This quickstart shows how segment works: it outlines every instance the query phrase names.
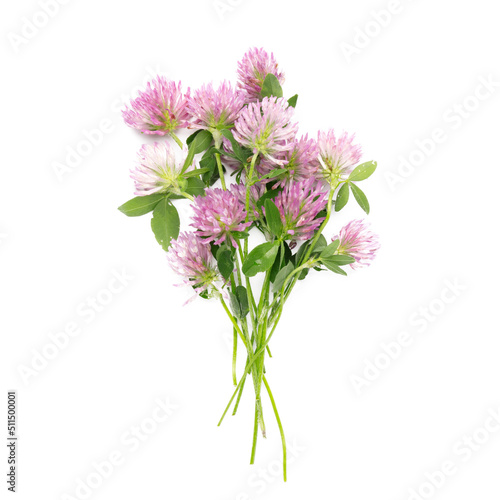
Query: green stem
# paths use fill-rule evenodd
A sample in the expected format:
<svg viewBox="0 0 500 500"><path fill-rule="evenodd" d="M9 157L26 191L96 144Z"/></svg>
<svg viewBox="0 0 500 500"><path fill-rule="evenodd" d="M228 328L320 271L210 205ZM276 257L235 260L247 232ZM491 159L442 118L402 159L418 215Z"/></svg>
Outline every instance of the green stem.
<svg viewBox="0 0 500 500"><path fill-rule="evenodd" d="M237 331L244 344L250 356L251 352L252 353L251 347L248 343L246 338L239 327L234 317L231 313L226 304L222 296L220 296L220 300L222 305L233 325L235 330Z"/></svg>
<svg viewBox="0 0 500 500"><path fill-rule="evenodd" d="M238 395L236 400L232 414L233 416L236 415L242 395L244 387L247 378L247 374L246 371L243 377L242 375L242 382L237 391ZM247 361L248 363L248 359L247 357Z"/></svg>
<svg viewBox="0 0 500 500"><path fill-rule="evenodd" d="M281 422L274 398L269 385L264 375L263 381L269 396L277 422L280 432L282 444L283 452L283 472L284 482L288 481L287 480L287 456L286 443L284 431Z"/></svg>
<svg viewBox="0 0 500 500"><path fill-rule="evenodd" d="M275 322L271 331L265 342L261 348L257 350L252 358L248 357L244 372L240 379L238 385L234 391L218 423L218 427L221 424L232 402L236 396L238 392L242 390L242 386L244 385L246 378L252 368L254 363L262 352L264 351L270 341L278 323L279 317L278 317Z"/></svg>
<svg viewBox="0 0 500 500"><path fill-rule="evenodd" d="M183 149L184 145L183 144L174 132L170 132L170 135L181 149Z"/></svg>
<svg viewBox="0 0 500 500"><path fill-rule="evenodd" d="M194 201L194 197L191 195L185 192L180 192L180 195L192 201Z"/></svg>
<svg viewBox="0 0 500 500"><path fill-rule="evenodd" d="M252 158L249 171L246 177L246 192L245 203L246 213L245 222L249 222L250 210L250 186L253 179L255 164L259 153L255 153ZM248 256L248 238L246 238L244 244L244 256Z"/></svg>
<svg viewBox="0 0 500 500"><path fill-rule="evenodd" d="M253 438L252 445L252 449L251 453L250 464L254 464L255 458L256 449L258 434L258 422L259 418L257 404L257 400L256 402L255 410L254 423Z"/></svg>
<svg viewBox="0 0 500 500"><path fill-rule="evenodd" d="M238 338L236 329L234 327L233 329L233 353L232 366L232 370L233 386L237 386L236 366L237 358L237 342Z"/></svg>
<svg viewBox="0 0 500 500"><path fill-rule="evenodd" d="M216 160L218 168L219 175L221 182L221 183L223 190L227 190L224 176L224 172L223 167L221 163L220 155L219 153L215 153Z"/></svg>
<svg viewBox="0 0 500 500"><path fill-rule="evenodd" d="M220 296L220 300L223 307L236 330L240 336L247 350L251 365L253 365L254 357L252 347L248 340L240 329L236 320L229 310L222 296ZM252 371L254 379L254 383L256 396L256 402L258 413L258 419L264 438L265 436L265 425L262 412L262 408L260 400L260 385L259 383L260 379L257 365ZM220 420L219 425L226 413L236 393L235 391L229 404L226 408L223 415Z"/></svg>
<svg viewBox="0 0 500 500"><path fill-rule="evenodd" d="M245 281L247 293L247 297L249 305L249 311L251 319L252 327L253 331L256 331L256 323L255 314L257 309L256 305L251 286L250 279L245 275ZM244 261L244 257L239 240L237 240L238 250L242 266Z"/></svg>

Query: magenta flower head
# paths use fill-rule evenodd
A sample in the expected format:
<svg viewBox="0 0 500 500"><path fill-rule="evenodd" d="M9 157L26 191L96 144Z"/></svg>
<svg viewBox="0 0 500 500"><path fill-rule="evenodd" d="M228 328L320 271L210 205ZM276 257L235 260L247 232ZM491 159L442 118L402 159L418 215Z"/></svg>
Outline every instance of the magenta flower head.
<svg viewBox="0 0 500 500"><path fill-rule="evenodd" d="M358 163L361 157L361 146L353 143L354 139L354 135L350 136L345 132L337 139L332 129L327 132L318 132L319 159L322 167L322 175L326 182L333 188L337 187L339 182L346 179L353 169Z"/></svg>
<svg viewBox="0 0 500 500"><path fill-rule="evenodd" d="M323 191L323 185L313 178L304 181L291 183L285 186L282 192L276 197L274 201L279 210L284 229L293 241L302 240L307 240L313 237L315 230L320 226L325 217L318 217L318 214L326 207L328 195L328 192Z"/></svg>
<svg viewBox="0 0 500 500"><path fill-rule="evenodd" d="M167 253L167 259L172 270L184 279L184 284L193 286L198 295L206 291L208 296L214 296L218 293L216 282L222 282L222 278L218 271L217 263L211 252L210 247L203 244L199 238L193 233L184 232L179 235L177 239L173 239Z"/></svg>
<svg viewBox="0 0 500 500"><path fill-rule="evenodd" d="M352 269L369 266L375 257L380 247L378 236L368 229L369 225L362 220L353 220L343 227L340 231L339 235L335 236L332 241L339 239L340 243L338 248L337 253L350 256L357 261L351 265Z"/></svg>
<svg viewBox="0 0 500 500"><path fill-rule="evenodd" d="M283 73L279 71L278 66L273 54L269 55L263 48L252 48L244 55L243 59L239 62L237 71L239 80L237 86L243 93L246 97L246 102L254 102L259 100L264 80L267 74L271 73L276 77L281 85L284 83L285 78Z"/></svg>
<svg viewBox="0 0 500 500"><path fill-rule="evenodd" d="M316 176L320 166L318 159L318 149L316 141L311 138L309 140L307 135L293 141L291 149L277 155L278 159L283 160L283 164L279 166L287 171L272 179L277 182L273 187L283 187L288 183L296 181L299 182ZM264 160L259 163L258 171L263 175L267 174L278 167L268 160Z"/></svg>
<svg viewBox="0 0 500 500"><path fill-rule="evenodd" d="M224 81L216 91L211 83L203 86L199 89L189 98L187 108L194 121L189 128L208 129L212 131L219 130L230 127L238 117L242 108L245 103L243 95L232 88L231 84Z"/></svg>
<svg viewBox="0 0 500 500"><path fill-rule="evenodd" d="M177 159L172 146L168 142L155 143L142 146L138 153L138 163L135 169L131 171L131 177L134 181L136 190L135 196L144 196L156 193L165 193L170 192L177 195L181 194L184 181L181 175L181 171L186 159L188 149L184 149ZM193 166L191 165L187 170Z"/></svg>
<svg viewBox="0 0 500 500"><path fill-rule="evenodd" d="M205 196L198 196L194 198L193 209L192 225L197 231L197 235L203 237L202 243L207 244L211 242L218 245L224 241L238 247L232 232L242 232L251 225L251 222L245 222L246 213L245 207L234 193L217 188L214 188L205 190Z"/></svg>
<svg viewBox="0 0 500 500"><path fill-rule="evenodd" d="M258 153L272 163L280 165L284 164L286 160L280 159L279 155L293 149L293 142L299 125L290 123L294 110L284 98L265 97L261 103L251 103L243 110L235 124L234 137L242 145L252 150L254 154Z"/></svg>
<svg viewBox="0 0 500 500"><path fill-rule="evenodd" d="M189 116L186 108L189 95L189 88L185 96L181 91L181 83L176 84L162 76L157 76L153 81L148 83L144 92L139 91L139 95L136 99L131 101L130 106L125 108L122 112L123 118L127 125L138 130L145 134L154 135L166 135L178 129L187 127Z"/></svg>

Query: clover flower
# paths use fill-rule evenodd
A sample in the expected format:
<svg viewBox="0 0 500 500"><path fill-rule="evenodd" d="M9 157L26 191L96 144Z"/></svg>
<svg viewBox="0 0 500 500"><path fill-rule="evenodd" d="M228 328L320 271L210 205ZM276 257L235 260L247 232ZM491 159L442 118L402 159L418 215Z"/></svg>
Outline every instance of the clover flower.
<svg viewBox="0 0 500 500"><path fill-rule="evenodd" d="M313 237L315 231L320 226L325 217L318 217L318 215L327 205L328 192L323 191L322 185L313 177L307 180L299 182L293 182L285 186L282 192L276 197L274 201L280 213L284 229L293 241L302 240L307 240Z"/></svg>
<svg viewBox="0 0 500 500"><path fill-rule="evenodd" d="M336 137L333 129L330 129L327 133L323 132L318 132L318 139L319 157L322 168L322 174L326 182L334 189L340 181L345 180L359 161L361 157L361 146L353 143L354 139L354 135L350 136L345 132L338 138Z"/></svg>
<svg viewBox="0 0 500 500"><path fill-rule="evenodd" d="M181 193L182 182L181 171L185 162L188 151L184 149L177 159L172 145L166 142L159 143L155 142L152 144L143 145L138 153L138 163L135 169L131 170L131 177L134 181L136 190L135 196L145 196L150 194L171 192L177 195ZM192 166L191 164L187 170Z"/></svg>
<svg viewBox="0 0 500 500"><path fill-rule="evenodd" d="M176 84L174 81L167 80L164 76L157 76L153 81L148 83L144 92L139 91L139 96L130 102L130 108L126 107L122 112L123 117L126 124L133 128L140 130L142 133L152 135L165 135L171 133L177 129L186 127L188 123L189 115L186 108L189 95L189 89L184 96L181 91L181 83Z"/></svg>
<svg viewBox="0 0 500 500"><path fill-rule="evenodd" d="M237 118L245 102L244 97L241 93L233 89L230 83L224 81L216 91L211 83L203 86L195 91L193 95L189 98L187 108L194 121L190 126L191 128L221 130L232 125Z"/></svg>
<svg viewBox="0 0 500 500"><path fill-rule="evenodd" d="M193 286L197 294L205 292L213 293L217 291L216 282L223 280L218 271L217 263L211 252L210 246L203 244L199 238L193 233L183 232L177 238L172 240L167 253L167 259L172 270L184 279L183 283L187 285Z"/></svg>
<svg viewBox="0 0 500 500"><path fill-rule="evenodd" d="M261 103L251 103L243 110L235 124L234 137L242 145L252 150L254 154L259 153L271 162L280 165L284 164L285 160L278 157L279 154L292 150L294 146L293 142L299 125L290 123L294 110L284 98L265 97Z"/></svg>
<svg viewBox="0 0 500 500"><path fill-rule="evenodd" d="M354 269L369 266L374 259L380 247L378 236L369 229L369 225L362 220L353 220L346 225L340 230L339 235L335 236L332 241L339 239L340 243L337 251L339 254L348 255L354 258L357 261L350 266Z"/></svg>
<svg viewBox="0 0 500 500"><path fill-rule="evenodd" d="M294 140L292 144L292 149L278 154L276 157L284 162L279 167L287 171L271 179L277 183L272 187L282 187L293 181L302 181L312 177L316 176L320 166L318 159L318 148L315 139L310 139L306 136ZM264 159L260 163L258 170L260 174L264 175L278 168L275 164Z"/></svg>
<svg viewBox="0 0 500 500"><path fill-rule="evenodd" d="M214 188L205 190L205 196L199 196L195 197L192 207L194 213L192 218L193 222L191 225L196 229L199 236L203 237L202 242L205 244L212 242L217 245L225 241L232 244L235 248L237 245L235 239L232 233L245 231L246 228L251 225L251 222L244 222L246 215L245 206L238 198L235 193L217 188Z"/></svg>
<svg viewBox="0 0 500 500"><path fill-rule="evenodd" d="M270 55L262 48L252 48L244 55L242 60L238 62L238 68L237 72L239 80L237 86L244 94L248 102L254 102L259 100L264 80L267 74L271 73L275 75L281 85L283 84L285 79L283 73L279 71L277 63L272 52Z"/></svg>

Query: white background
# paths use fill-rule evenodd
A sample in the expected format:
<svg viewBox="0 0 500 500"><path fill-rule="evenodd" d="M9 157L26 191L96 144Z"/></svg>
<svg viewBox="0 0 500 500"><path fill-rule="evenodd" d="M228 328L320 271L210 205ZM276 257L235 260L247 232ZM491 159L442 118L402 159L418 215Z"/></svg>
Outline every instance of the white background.
<svg viewBox="0 0 500 500"><path fill-rule="evenodd" d="M95 477L93 465L121 452L123 460L88 498L204 498L216 500L331 498L383 500L499 498L500 433L488 414L499 412L498 255L497 189L500 88L498 13L492 1L401 1L398 8L387 1L335 2L279 2L222 0L218 11L210 0L175 2L68 1L41 28L26 28L26 19L44 23L39 2L27 0L5 4L2 17L1 136L3 140L0 185L1 415L6 415L6 390L18 390L18 497L23 500L77 498L77 483ZM314 273L295 290L271 346L274 357L266 365L290 446L289 483L280 481L280 437L267 401L268 440L259 440L256 465L248 466L253 420L252 399L248 391L237 416L228 418L219 429L216 423L232 391L228 321L216 303L199 300L182 307L189 294L167 267L165 256L149 229L149 216L129 220L115 209L134 194L129 172L143 138L122 123L118 108L157 71L194 88L206 81L236 80L236 63L252 45L273 51L286 75L285 95L300 94L296 114L302 133L331 128L356 132L366 160L378 160L378 173L362 185L372 205L371 226L380 236L383 246L374 265L344 278L330 273ZM169 398L176 409L134 452L122 436L154 415L157 398ZM82 332L34 375L22 377L20 373L71 321L76 323ZM53 167L104 121L108 128L102 139L78 165L58 179ZM132 278L94 318L82 313L89 297L103 296L113 273L123 271ZM416 163L392 190L388 178L417 148L416 141L426 141L430 155L413 154ZM348 220L364 216L353 200L326 230L331 236ZM390 362L381 347L405 334L410 343ZM424 483L446 460L454 465L450 476L434 475L441 488ZM382 28L373 15L390 7L395 11ZM443 130L440 144L428 146L436 127ZM0 463L4 479L7 448L1 445ZM341 47L357 42L358 46L349 59ZM480 87L481 78L497 82L489 92ZM359 392L352 382L369 375ZM365 372L374 361L387 367ZM435 311L424 320L422 307ZM465 103L467 117L457 114Z"/></svg>

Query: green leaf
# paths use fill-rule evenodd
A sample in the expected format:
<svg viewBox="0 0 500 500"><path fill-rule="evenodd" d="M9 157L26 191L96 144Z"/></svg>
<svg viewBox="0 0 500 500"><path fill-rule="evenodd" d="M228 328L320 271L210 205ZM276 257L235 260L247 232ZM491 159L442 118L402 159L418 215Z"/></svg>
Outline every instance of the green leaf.
<svg viewBox="0 0 500 500"><path fill-rule="evenodd" d="M334 262L332 262L328 259L324 259L326 260L322 260L322 262L325 266L326 267L333 272L342 275L347 276L347 273L342 269Z"/></svg>
<svg viewBox="0 0 500 500"><path fill-rule="evenodd" d="M153 194L149 195L143 196L138 196L128 201L122 205L118 208L121 212L130 217L140 216L145 214L151 212L161 200L166 198L166 194Z"/></svg>
<svg viewBox="0 0 500 500"><path fill-rule="evenodd" d="M374 172L376 170L377 164L375 161L370 161L359 165L353 170L349 176L348 181L359 181L364 180L371 176Z"/></svg>
<svg viewBox="0 0 500 500"><path fill-rule="evenodd" d="M262 176L259 180L269 179L274 178L282 174L287 172L287 169L275 169L270 172Z"/></svg>
<svg viewBox="0 0 500 500"><path fill-rule="evenodd" d="M201 130L195 137L190 147L194 152L194 154L198 154L208 149L212 142L213 138L211 133L207 130Z"/></svg>
<svg viewBox="0 0 500 500"><path fill-rule="evenodd" d="M256 203L257 208L264 206L265 201L268 199L273 199L283 190L281 189L274 189L266 192L262 195Z"/></svg>
<svg viewBox="0 0 500 500"><path fill-rule="evenodd" d="M300 247L294 257L295 257L294 261L297 266L299 265L305 252L309 246L309 244L308 242L304 242Z"/></svg>
<svg viewBox="0 0 500 500"><path fill-rule="evenodd" d="M261 92L261 97L269 97L274 96L279 98L283 96L283 91L279 82L276 76L272 73L268 73L265 78L263 84Z"/></svg>
<svg viewBox="0 0 500 500"><path fill-rule="evenodd" d="M265 208L266 221L270 230L273 235L279 238L282 234L283 230L283 226L279 210L273 201L269 199L266 199L264 204Z"/></svg>
<svg viewBox="0 0 500 500"><path fill-rule="evenodd" d="M234 269L234 263L231 251L226 248L221 248L217 253L217 258L218 268L222 276L227 280L231 275Z"/></svg>
<svg viewBox="0 0 500 500"><path fill-rule="evenodd" d="M197 130L189 136L186 140L186 143L189 147L190 145L198 134L202 131L201 130L200 128L199 130Z"/></svg>
<svg viewBox="0 0 500 500"><path fill-rule="evenodd" d="M193 196L203 196L205 191L205 183L200 179L196 177L191 177L187 179L187 186L185 190L185 192Z"/></svg>
<svg viewBox="0 0 500 500"><path fill-rule="evenodd" d="M189 171L184 173L183 176L184 178L195 177L201 175L210 171L210 168L204 167L205 168L200 168Z"/></svg>
<svg viewBox="0 0 500 500"><path fill-rule="evenodd" d="M299 280L304 280L310 271L310 268L304 268L299 274Z"/></svg>
<svg viewBox="0 0 500 500"><path fill-rule="evenodd" d="M278 273L275 279L273 284L272 291L276 293L280 291L286 279L293 271L295 267L292 261L289 261Z"/></svg>
<svg viewBox="0 0 500 500"><path fill-rule="evenodd" d="M178 238L180 227L180 220L177 210L171 202L167 198L157 204L153 212L153 217L151 221L151 226L157 240L164 250L166 251L170 245L170 240Z"/></svg>
<svg viewBox="0 0 500 500"><path fill-rule="evenodd" d="M315 252L321 252L327 245L326 239L323 234L321 234L318 239L313 249L312 253Z"/></svg>
<svg viewBox="0 0 500 500"><path fill-rule="evenodd" d="M288 101L289 106L293 107L294 109L296 106L297 101L298 97L298 94L293 95Z"/></svg>
<svg viewBox="0 0 500 500"><path fill-rule="evenodd" d="M234 292L229 291L230 303L233 314L239 319L244 319L249 312L247 292L246 288L243 286L237 286Z"/></svg>
<svg viewBox="0 0 500 500"><path fill-rule="evenodd" d="M186 142L188 142L188 153L185 161L182 169L187 169L193 162L194 156L208 149L213 139L212 134L207 130L199 130L190 136Z"/></svg>
<svg viewBox="0 0 500 500"><path fill-rule="evenodd" d="M245 239L249 237L249 233L248 232L240 231L232 231L231 234L235 239Z"/></svg>
<svg viewBox="0 0 500 500"><path fill-rule="evenodd" d="M230 141L234 155L237 159L245 164L248 157L244 151L241 145L237 142L232 133L229 129L222 130L222 135Z"/></svg>
<svg viewBox="0 0 500 500"><path fill-rule="evenodd" d="M257 273L266 271L271 268L276 258L280 246L279 242L268 242L257 246L250 252L243 263L242 270L245 275L249 277L255 276Z"/></svg>
<svg viewBox="0 0 500 500"><path fill-rule="evenodd" d="M273 283L278 273L288 262L292 260L292 254L290 249L288 245L285 241L281 241L279 253L270 271L270 281Z"/></svg>
<svg viewBox="0 0 500 500"><path fill-rule="evenodd" d="M331 243L321 252L320 257L321 259L330 257L334 255L338 248L340 243L341 242L337 239Z"/></svg>
<svg viewBox="0 0 500 500"><path fill-rule="evenodd" d="M335 201L335 211L337 212L341 210L347 203L349 198L349 187L348 183L344 183L339 190Z"/></svg>
<svg viewBox="0 0 500 500"><path fill-rule="evenodd" d="M228 289L228 293L230 301L230 307L233 314L236 318L239 318L241 313L240 305L237 297L236 294L229 290Z"/></svg>
<svg viewBox="0 0 500 500"><path fill-rule="evenodd" d="M207 171L203 174L202 179L206 186L210 186L215 183L218 178L218 171L216 161L214 154L214 148L209 148L202 157L200 161L200 167L203 169L207 169Z"/></svg>
<svg viewBox="0 0 500 500"><path fill-rule="evenodd" d="M353 257L346 255L341 254L337 255L334 255L327 258L328 261L337 265L340 266L354 263L355 259Z"/></svg>
<svg viewBox="0 0 500 500"><path fill-rule="evenodd" d="M368 214L369 214L370 208L369 203L366 196L362 190L357 186L354 184L350 183L351 190L356 200L361 208Z"/></svg>
<svg viewBox="0 0 500 500"><path fill-rule="evenodd" d="M242 319L247 315L249 311L248 296L246 288L243 286L237 286L236 289L236 293L238 300L240 304L241 311L240 314L241 314L240 319Z"/></svg>

